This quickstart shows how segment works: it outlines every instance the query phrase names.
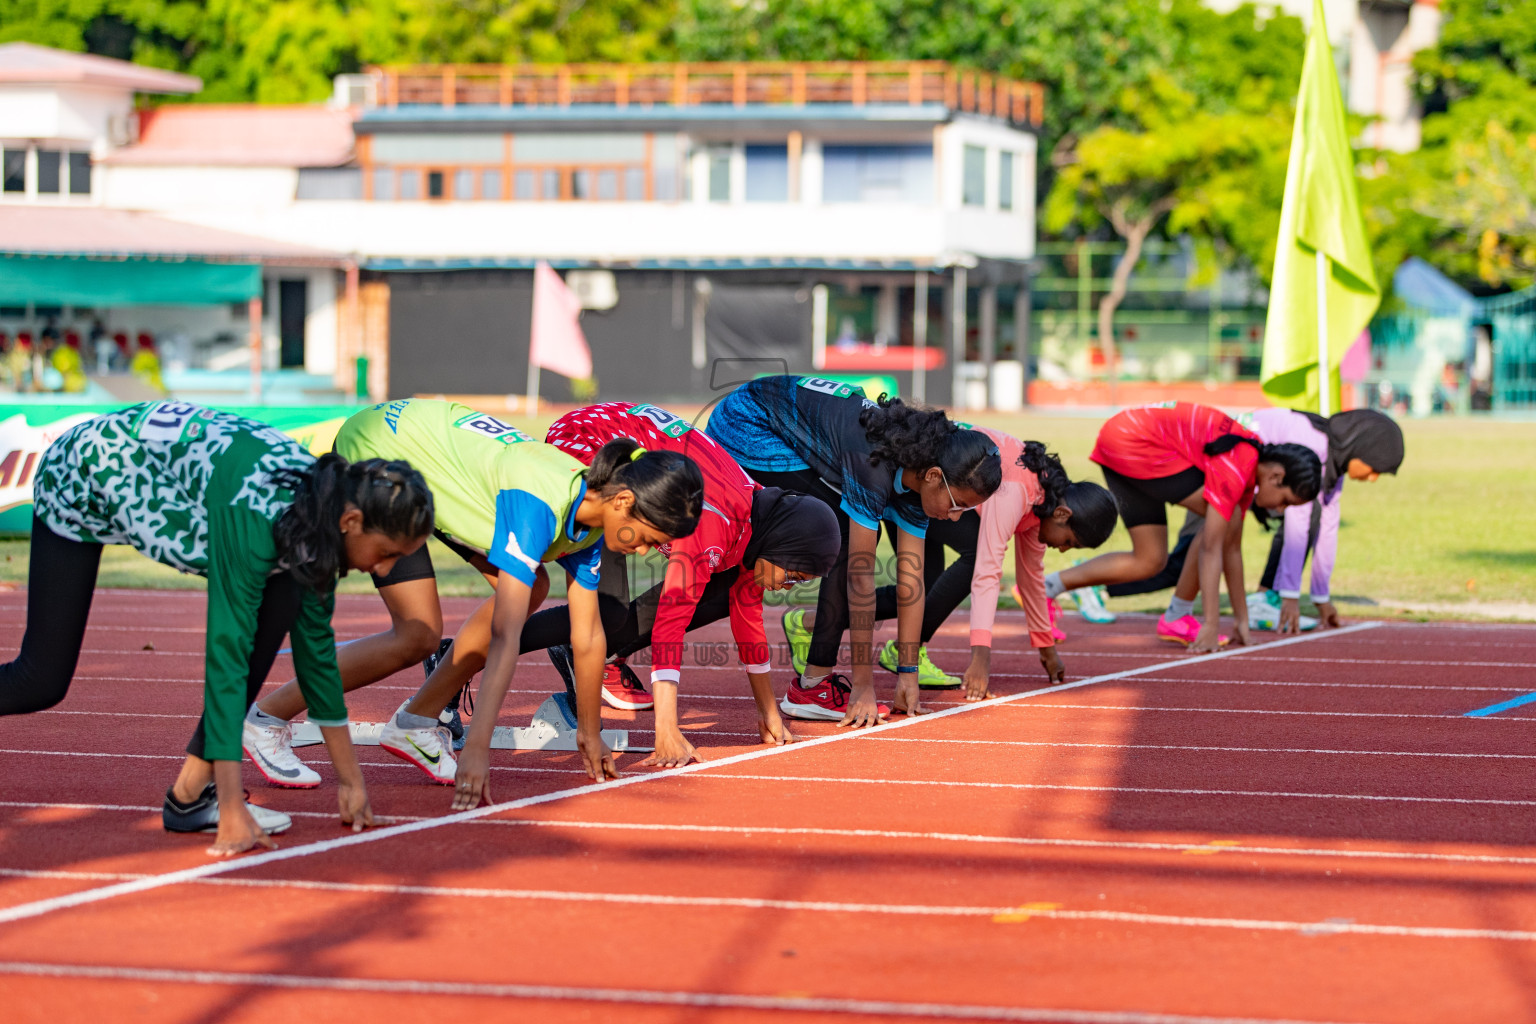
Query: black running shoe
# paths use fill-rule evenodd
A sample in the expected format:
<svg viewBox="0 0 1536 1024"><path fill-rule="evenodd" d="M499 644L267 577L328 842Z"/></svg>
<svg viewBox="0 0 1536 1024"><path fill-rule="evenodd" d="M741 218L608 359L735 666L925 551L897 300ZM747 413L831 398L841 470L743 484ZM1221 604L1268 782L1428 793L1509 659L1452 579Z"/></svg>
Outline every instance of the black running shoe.
<svg viewBox="0 0 1536 1024"><path fill-rule="evenodd" d="M574 657L572 647L568 644L549 647L547 653L552 663L562 678L567 693L574 702L575 692Z"/></svg>
<svg viewBox="0 0 1536 1024"><path fill-rule="evenodd" d="M472 713L473 701L469 696L470 684L467 682L462 690L454 696L438 718L450 733L452 747L456 752L464 748L466 731L460 712L461 705L466 705L466 709ZM438 666L447 656L453 644L453 638L449 637L442 640L437 651L427 656L422 663L425 675L429 679Z"/></svg>
<svg viewBox="0 0 1536 1024"><path fill-rule="evenodd" d="M219 817L219 810L216 785L210 782L193 802L184 805L173 796L173 789L167 789L162 812L163 827L166 831L184 833L217 832ZM281 812L247 803L246 807L260 827L271 836L287 831L292 826L292 818Z"/></svg>

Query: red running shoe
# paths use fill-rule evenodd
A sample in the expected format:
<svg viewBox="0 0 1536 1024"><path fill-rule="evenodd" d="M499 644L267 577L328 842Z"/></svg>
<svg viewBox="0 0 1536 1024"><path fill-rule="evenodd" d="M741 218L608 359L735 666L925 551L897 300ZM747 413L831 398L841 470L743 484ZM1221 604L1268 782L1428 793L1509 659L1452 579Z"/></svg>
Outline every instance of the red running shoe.
<svg viewBox="0 0 1536 1024"><path fill-rule="evenodd" d="M820 681L814 688L803 688L798 674L780 703L781 712L788 717L804 720L825 720L840 721L846 714L851 685L845 675L833 673ZM882 703L877 705L878 713L884 717L890 714L890 707Z"/></svg>
<svg viewBox="0 0 1536 1024"><path fill-rule="evenodd" d="M604 701L611 707L624 710L651 710L654 705L654 698L645 688L638 677L622 658L616 658L605 665L602 694Z"/></svg>

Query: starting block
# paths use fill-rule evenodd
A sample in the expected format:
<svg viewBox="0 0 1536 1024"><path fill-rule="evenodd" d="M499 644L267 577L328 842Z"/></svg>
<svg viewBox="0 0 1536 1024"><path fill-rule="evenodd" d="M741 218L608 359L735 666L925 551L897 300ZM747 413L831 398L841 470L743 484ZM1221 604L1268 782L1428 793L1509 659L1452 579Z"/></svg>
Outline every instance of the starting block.
<svg viewBox="0 0 1536 1024"><path fill-rule="evenodd" d="M568 695L562 692L548 697L535 712L528 727L496 726L490 744L491 749L576 751L576 717ZM352 722L349 727L353 744L374 746L378 745L384 722ZM628 730L605 729L601 731L602 740L614 753L652 749L630 745ZM292 744L296 747L320 744L324 740L318 726L307 721L294 725Z"/></svg>

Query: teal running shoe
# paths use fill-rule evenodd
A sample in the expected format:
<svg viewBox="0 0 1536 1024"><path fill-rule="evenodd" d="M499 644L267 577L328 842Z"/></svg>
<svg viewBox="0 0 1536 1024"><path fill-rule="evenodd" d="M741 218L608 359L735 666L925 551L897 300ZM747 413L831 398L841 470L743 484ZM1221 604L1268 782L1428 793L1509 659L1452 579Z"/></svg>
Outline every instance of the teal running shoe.
<svg viewBox="0 0 1536 1024"><path fill-rule="evenodd" d="M1107 592L1102 585L1095 585L1066 592L1072 596L1079 612L1085 620L1097 624L1110 624L1116 622L1117 616L1106 607L1108 597ZM1082 564L1083 559L1074 560L1074 565Z"/></svg>

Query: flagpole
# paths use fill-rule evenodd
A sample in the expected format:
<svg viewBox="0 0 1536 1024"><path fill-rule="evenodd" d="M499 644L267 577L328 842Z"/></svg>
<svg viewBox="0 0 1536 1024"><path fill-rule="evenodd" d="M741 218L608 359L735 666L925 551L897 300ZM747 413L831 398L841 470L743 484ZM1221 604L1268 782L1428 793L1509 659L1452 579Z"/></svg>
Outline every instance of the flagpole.
<svg viewBox="0 0 1536 1024"><path fill-rule="evenodd" d="M1329 354L1327 303L1327 282L1329 274L1328 256L1320 246L1316 251L1316 296L1320 387L1319 412L1325 418L1331 416L1331 370Z"/></svg>

